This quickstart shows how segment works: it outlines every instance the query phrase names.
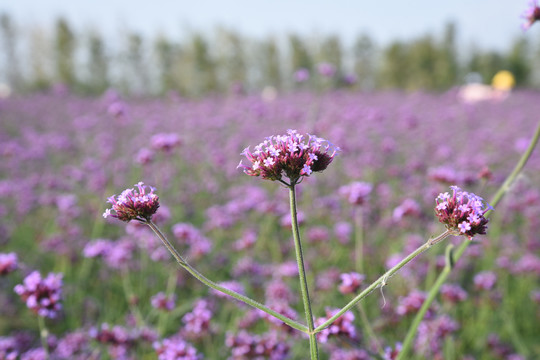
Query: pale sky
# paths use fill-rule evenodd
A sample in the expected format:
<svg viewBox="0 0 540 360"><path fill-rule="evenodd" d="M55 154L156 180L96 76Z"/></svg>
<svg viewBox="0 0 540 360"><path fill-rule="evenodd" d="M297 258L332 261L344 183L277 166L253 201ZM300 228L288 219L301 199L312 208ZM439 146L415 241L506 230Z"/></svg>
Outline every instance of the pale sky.
<svg viewBox="0 0 540 360"><path fill-rule="evenodd" d="M74 28L80 30L91 28L100 30L103 35L115 35L130 30L136 31L148 36L164 33L172 38L179 37L188 30L211 31L219 25L233 29L249 37L259 38L269 35L281 36L293 32L303 35L339 35L345 43L350 43L359 33L368 33L380 46L398 38L402 40L427 34L441 35L445 22L454 21L458 27L458 43L464 47L473 43L487 49L506 49L512 39L523 34L520 27L522 20L520 16L527 7L529 0L452 0L444 1L422 0L387 0L383 1L347 0L243 0L229 1L207 0L178 1L154 0L0 0L0 12L10 14L19 25L37 25L46 28L52 25L58 16L65 16ZM529 36L536 38L540 35L539 26L531 28Z"/></svg>

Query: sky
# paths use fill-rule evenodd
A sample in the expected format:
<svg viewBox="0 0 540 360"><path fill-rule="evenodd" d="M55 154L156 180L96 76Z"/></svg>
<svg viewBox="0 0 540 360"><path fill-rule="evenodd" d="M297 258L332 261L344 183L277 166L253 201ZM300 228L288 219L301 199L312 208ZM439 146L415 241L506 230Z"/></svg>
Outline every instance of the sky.
<svg viewBox="0 0 540 360"><path fill-rule="evenodd" d="M513 39L523 34L520 17L527 7L529 0L450 0L444 1L422 0L387 0L383 1L365 0L237 0L233 1L203 0L144 0L0 0L0 13L7 13L22 27L31 25L49 28L59 16L64 16L77 30L98 29L104 36L129 31L136 31L151 37L161 33L178 39L188 31L201 31L210 33L220 25L238 31L245 36L256 38L271 36L282 36L293 32L302 35L338 35L346 43L352 43L359 34L368 34L378 44L383 45L395 40L405 40L428 34L441 35L445 24L452 21L457 25L458 43L462 46L476 45L484 49L505 50ZM539 30L533 27L531 33Z"/></svg>

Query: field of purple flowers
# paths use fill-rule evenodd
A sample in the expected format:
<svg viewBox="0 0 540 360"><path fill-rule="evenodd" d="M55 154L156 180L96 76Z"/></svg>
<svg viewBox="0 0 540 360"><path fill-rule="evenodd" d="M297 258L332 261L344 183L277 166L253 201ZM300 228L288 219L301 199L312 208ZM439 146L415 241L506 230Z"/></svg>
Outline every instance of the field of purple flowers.
<svg viewBox="0 0 540 360"><path fill-rule="evenodd" d="M540 93L516 92L504 101L460 104L454 91L438 95L428 94L335 92L286 94L271 98L243 95L192 100L173 95L158 99L124 99L111 90L100 98L82 98L63 92L0 99L0 359L46 359L72 359L207 359L308 359L308 337L263 313L207 288L180 268L150 229L133 222L127 224L101 215L108 206L106 199L141 181L156 188L161 206L153 219L187 260L203 274L226 287L245 294L291 318L304 322L292 237L287 190L281 184L248 176L237 168L243 149L292 129L326 138L342 150L324 172L304 179L298 187L299 220L315 322L320 323L426 240L444 231L434 214L435 198L454 184L489 200L525 151L540 117ZM412 359L538 359L540 353L540 154L536 148L525 169L491 216L486 235L476 236L418 328ZM401 270L382 290L377 290L334 323L331 331L319 333L321 358L335 360L392 359L444 263L446 244L468 241L465 237L452 237L430 249Z"/></svg>

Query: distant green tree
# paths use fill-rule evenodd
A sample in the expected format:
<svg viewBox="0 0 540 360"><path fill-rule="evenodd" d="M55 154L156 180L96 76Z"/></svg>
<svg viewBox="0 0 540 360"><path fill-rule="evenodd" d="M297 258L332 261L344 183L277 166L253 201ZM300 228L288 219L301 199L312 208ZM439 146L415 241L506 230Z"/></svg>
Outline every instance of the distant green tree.
<svg viewBox="0 0 540 360"><path fill-rule="evenodd" d="M398 41L397 41L390 44L383 52L382 59L382 63L380 71L380 82L383 88L405 88L408 86L410 66L408 50L406 45Z"/></svg>
<svg viewBox="0 0 540 360"><path fill-rule="evenodd" d="M149 68L149 62L146 56L146 50L144 46L144 39L140 34L134 33L130 33L127 37L126 66L125 70L126 70L124 82L127 86L127 90L139 94L147 94L152 92L152 82L150 81Z"/></svg>
<svg viewBox="0 0 540 360"><path fill-rule="evenodd" d="M109 67L109 60L107 57L104 40L98 32L92 31L89 36L88 43L88 58L87 69L88 67L87 87L91 93L101 93L109 87L108 71Z"/></svg>
<svg viewBox="0 0 540 360"><path fill-rule="evenodd" d="M458 57L456 47L456 27L454 23L448 23L445 27L442 42L439 46L437 58L435 66L435 89L447 89L455 85L458 81L459 67Z"/></svg>
<svg viewBox="0 0 540 360"><path fill-rule="evenodd" d="M193 75L195 76L192 83L195 95L200 95L211 92L217 91L219 86L216 69L216 63L211 54L210 55L209 45L206 39L200 33L194 33L191 39L192 65L194 69Z"/></svg>
<svg viewBox="0 0 540 360"><path fill-rule="evenodd" d="M4 70L6 79L13 90L16 91L20 90L22 86L22 80L19 60L17 55L16 46L18 40L17 37L17 30L10 17L7 13L0 16L0 26L2 34L2 45L5 64Z"/></svg>
<svg viewBox="0 0 540 360"><path fill-rule="evenodd" d="M45 37L45 32L41 29L34 27L30 33L29 49L30 69L28 79L28 90L42 90L50 87L53 76L51 71L55 57L55 54L50 52L50 39Z"/></svg>
<svg viewBox="0 0 540 360"><path fill-rule="evenodd" d="M365 89L370 89L376 86L376 48L374 43L370 37L366 34L363 34L358 37L355 42L353 48L354 70L357 77L357 83L360 88Z"/></svg>
<svg viewBox="0 0 540 360"><path fill-rule="evenodd" d="M289 35L289 42L291 61L292 72L293 71L303 68L311 71L313 67L313 62L312 57L308 49L305 44L305 41L300 37L296 35Z"/></svg>
<svg viewBox="0 0 540 360"><path fill-rule="evenodd" d="M474 72L480 74L482 78L484 83L489 84L496 73L502 69L505 69L507 64L503 55L496 51L483 52L477 49L472 49L472 54L465 68L469 71L466 72Z"/></svg>
<svg viewBox="0 0 540 360"><path fill-rule="evenodd" d="M525 86L530 84L530 76L532 72L531 65L531 61L529 58L529 48L527 38L522 37L515 40L509 53L506 60L507 62L507 70L513 73L517 86Z"/></svg>
<svg viewBox="0 0 540 360"><path fill-rule="evenodd" d="M273 86L277 88L282 87L282 80L280 55L279 48L274 38L266 38L259 46L259 51L257 51L258 57L257 57L261 75L261 80L262 86Z"/></svg>
<svg viewBox="0 0 540 360"><path fill-rule="evenodd" d="M75 52L76 40L75 36L68 23L65 19L59 18L56 23L55 50L56 80L69 86L75 85L76 81L75 60L74 56Z"/></svg>
<svg viewBox="0 0 540 360"><path fill-rule="evenodd" d="M221 76L223 84L228 88L233 84L238 83L246 85L248 80L248 74L247 69L245 48L246 40L241 37L237 32L223 28L218 28L218 42L217 46L219 50L219 57L217 66Z"/></svg>
<svg viewBox="0 0 540 360"><path fill-rule="evenodd" d="M343 72L343 48L340 40L338 36L332 35L324 39L320 47L320 60L331 64L335 67L337 76L341 75Z"/></svg>

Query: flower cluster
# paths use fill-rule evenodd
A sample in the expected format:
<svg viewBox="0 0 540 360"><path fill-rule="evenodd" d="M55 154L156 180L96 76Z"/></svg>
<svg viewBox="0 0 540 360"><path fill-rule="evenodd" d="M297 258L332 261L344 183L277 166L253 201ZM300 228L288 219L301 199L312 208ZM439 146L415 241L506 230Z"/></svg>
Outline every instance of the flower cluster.
<svg viewBox="0 0 540 360"><path fill-rule="evenodd" d="M245 331L240 331L236 336L228 332L225 342L226 346L231 348L231 360L254 359L261 359L282 360L287 358L290 349L289 345L280 339L275 332L271 332L261 335L253 335Z"/></svg>
<svg viewBox="0 0 540 360"><path fill-rule="evenodd" d="M340 195L344 196L351 205L356 205L361 206L365 204L369 200L369 196L372 191L373 187L371 183L361 182L356 181L341 187L339 190Z"/></svg>
<svg viewBox="0 0 540 360"><path fill-rule="evenodd" d="M105 211L103 215L104 218L113 217L118 218L119 220L128 222L132 220L137 220L143 222L149 221L156 212L159 207L159 198L155 193L154 195L155 188L149 186L150 190L147 194L147 186L144 185L142 181L135 185L139 190L132 188L124 190L119 196L112 195L107 201L112 204L112 208ZM114 209L114 213L110 212Z"/></svg>
<svg viewBox="0 0 540 360"><path fill-rule="evenodd" d="M165 311L171 311L175 308L176 297L173 293L172 295L167 295L164 293L162 291L151 297L151 304L154 308Z"/></svg>
<svg viewBox="0 0 540 360"><path fill-rule="evenodd" d="M354 272L349 273L343 273L340 275L341 283L338 288L342 294L348 294L353 293L360 289L361 285L365 278L365 275Z"/></svg>
<svg viewBox="0 0 540 360"><path fill-rule="evenodd" d="M350 311L348 311L338 318L329 326L317 334L318 340L322 343L327 343L329 336L337 336L344 337L348 339L353 341L358 339L356 329L354 325L355 315ZM326 309L326 317L316 319L315 324L316 327L321 325L333 316L338 313L339 309Z"/></svg>
<svg viewBox="0 0 540 360"><path fill-rule="evenodd" d="M23 284L19 284L15 286L14 290L26 303L27 307L37 314L42 317L56 318L62 307L60 302L62 295L62 274L49 273L47 277L43 279L38 271L33 271L24 279Z"/></svg>
<svg viewBox="0 0 540 360"><path fill-rule="evenodd" d="M176 360L180 359L187 360L196 360L201 359L201 356L197 353L196 349L184 340L179 336L173 336L165 339L161 342L156 342L152 345L156 351L159 360Z"/></svg>
<svg viewBox="0 0 540 360"><path fill-rule="evenodd" d="M296 183L301 176L309 177L313 172L319 172L325 170L332 161L339 149L324 139L308 134L307 137L294 130L288 130L286 135L280 135L268 137L265 141L256 146L253 153L247 148L241 153L251 162L250 166L243 165L241 161L238 167L243 168L245 173L251 176L260 176L264 179L274 180L281 180L284 175L288 177L292 184Z"/></svg>
<svg viewBox="0 0 540 360"><path fill-rule="evenodd" d="M537 0L531 0L529 4L529 8L523 13L522 17L525 19L525 23L521 24L524 30L528 30L535 22L540 20L540 8L538 4Z"/></svg>
<svg viewBox="0 0 540 360"><path fill-rule="evenodd" d="M18 263L18 259L17 254L12 252L13 253L0 253L0 275L5 275L10 273L17 269Z"/></svg>
<svg viewBox="0 0 540 360"><path fill-rule="evenodd" d="M485 212L494 209L480 197L472 193L465 192L456 186L451 186L453 193L451 196L448 192L439 194L436 200L435 212L440 222L446 225L446 228L458 234L466 235L471 240L475 234L485 234L488 221L484 216Z"/></svg>

